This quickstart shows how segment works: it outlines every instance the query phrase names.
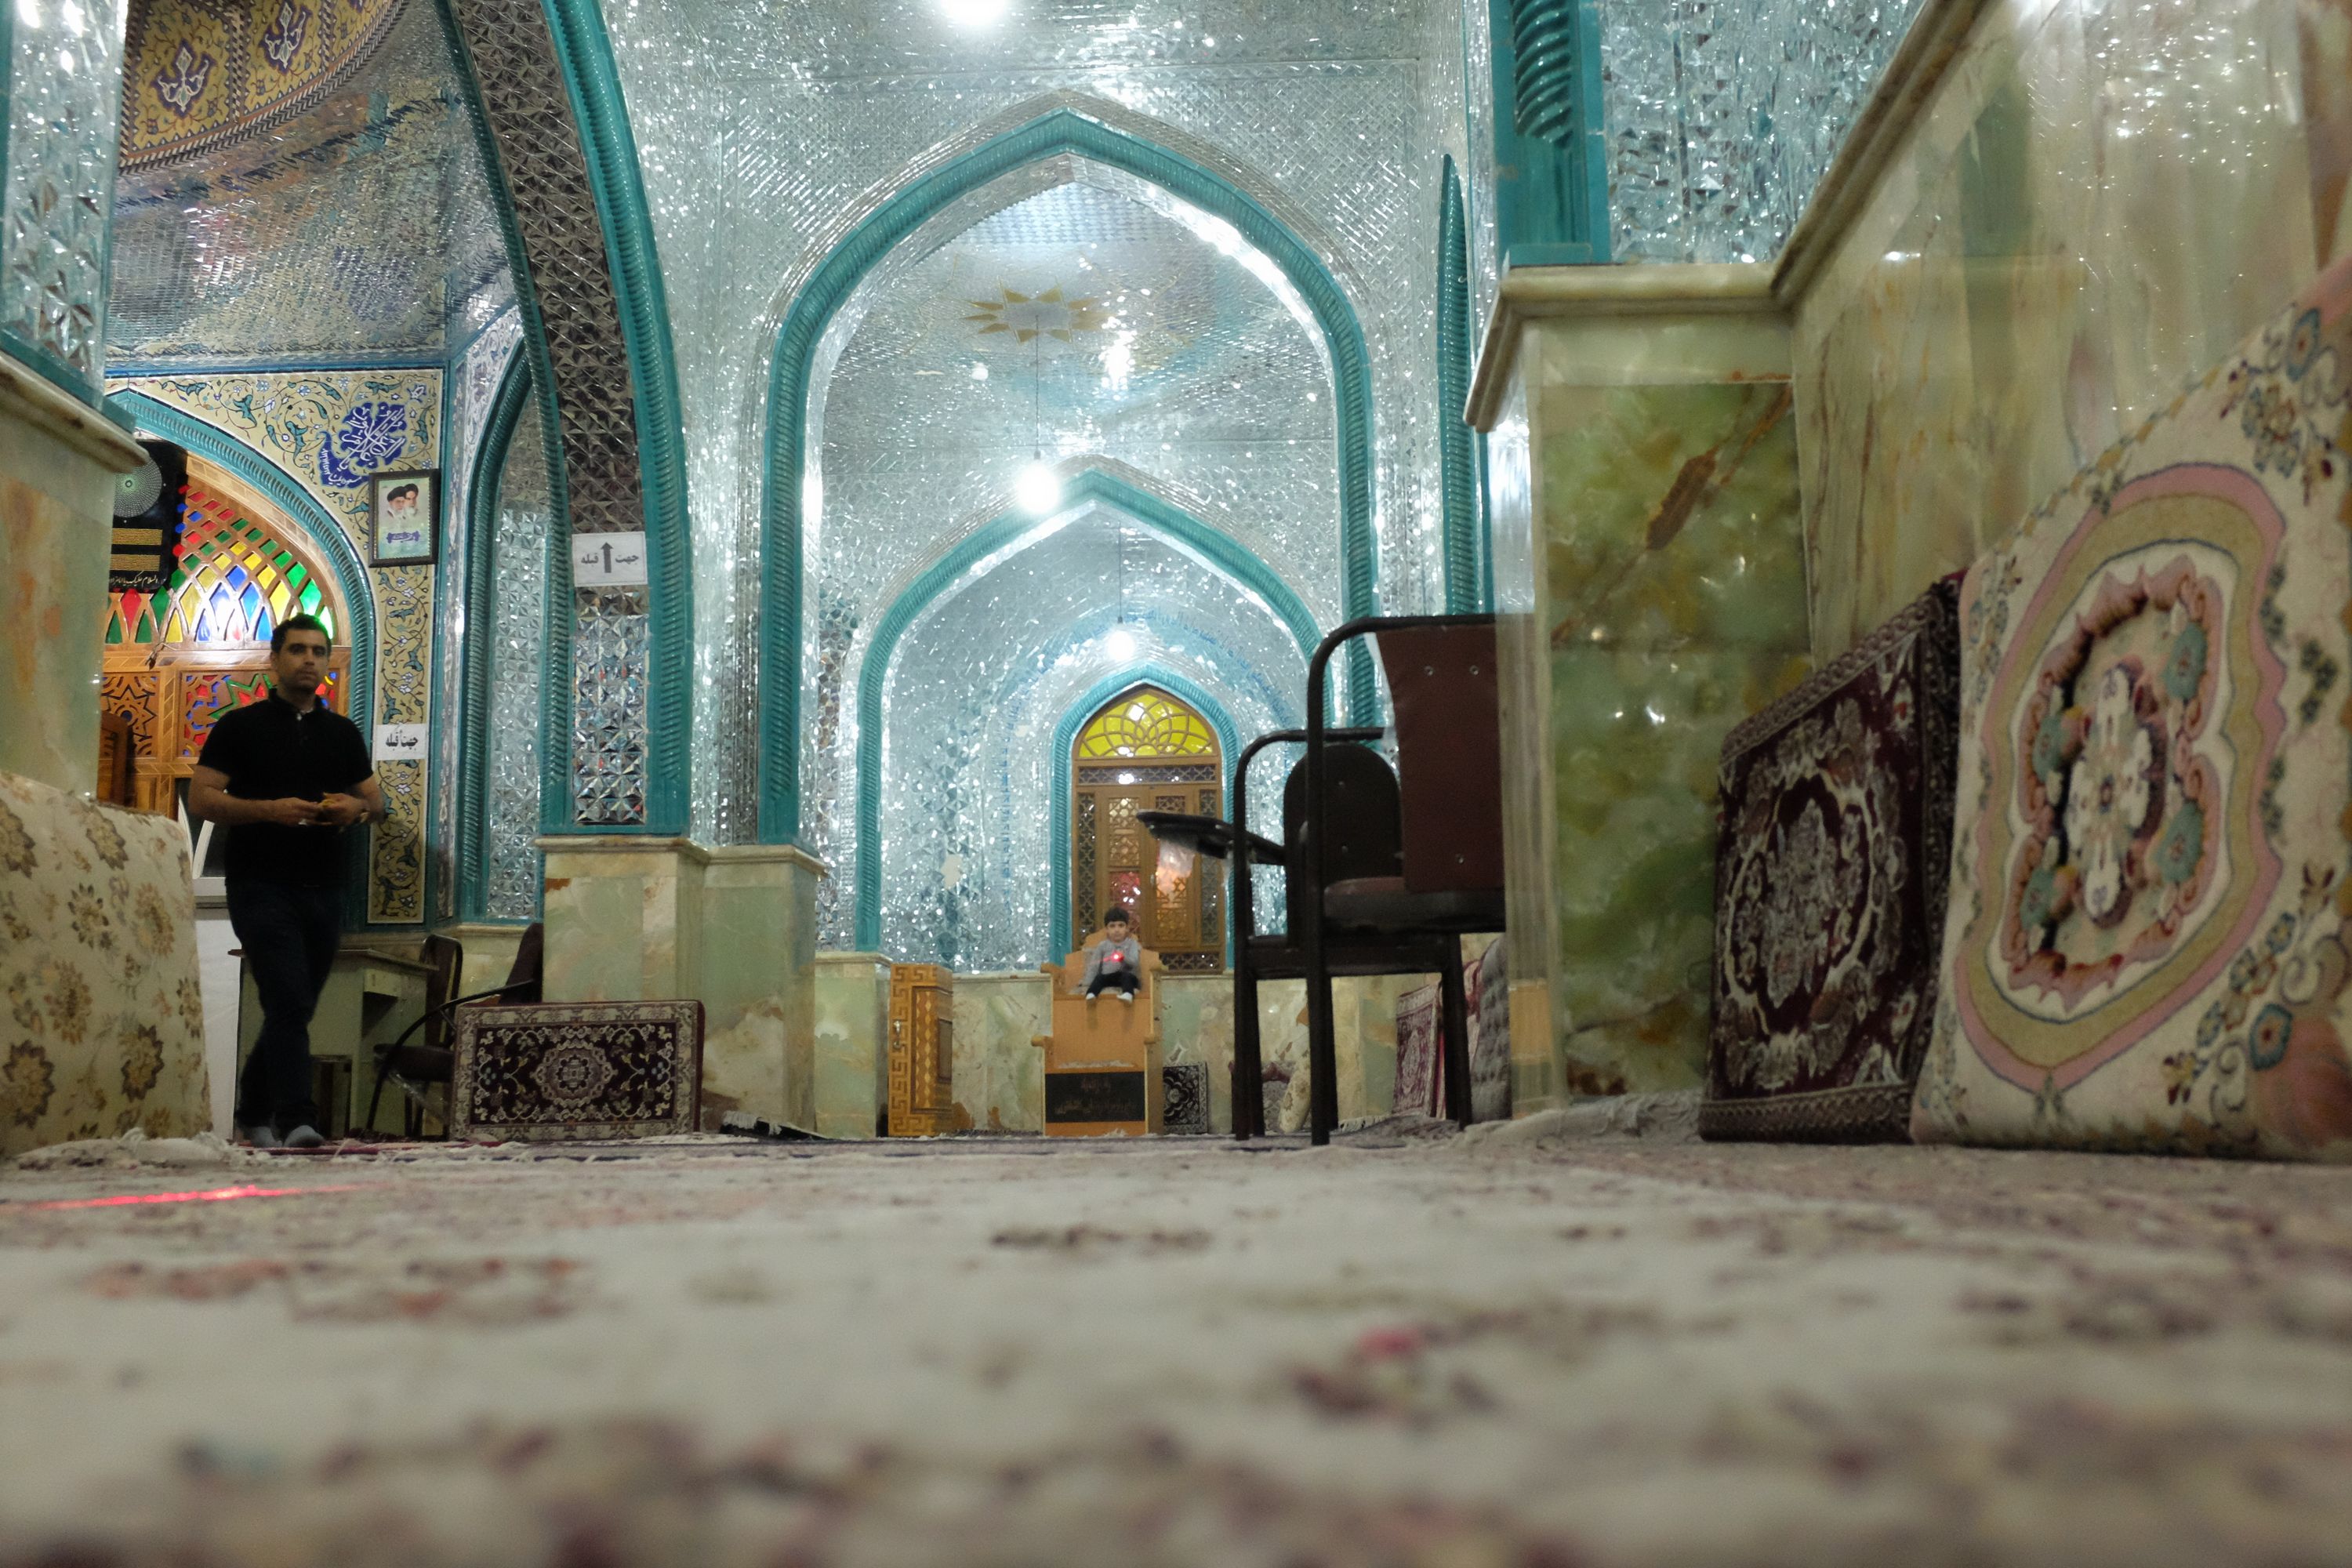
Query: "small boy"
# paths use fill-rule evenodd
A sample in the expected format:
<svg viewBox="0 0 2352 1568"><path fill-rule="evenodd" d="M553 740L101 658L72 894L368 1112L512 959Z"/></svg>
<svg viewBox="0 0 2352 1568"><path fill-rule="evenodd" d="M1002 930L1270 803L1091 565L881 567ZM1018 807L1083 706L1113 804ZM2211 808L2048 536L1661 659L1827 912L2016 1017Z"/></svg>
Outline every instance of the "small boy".
<svg viewBox="0 0 2352 1568"><path fill-rule="evenodd" d="M1122 1003L1132 1005L1140 983L1142 950L1130 932L1131 918L1124 908L1112 910L1106 918L1104 938L1087 949L1087 964L1080 988L1089 1001L1107 989L1118 989Z"/></svg>

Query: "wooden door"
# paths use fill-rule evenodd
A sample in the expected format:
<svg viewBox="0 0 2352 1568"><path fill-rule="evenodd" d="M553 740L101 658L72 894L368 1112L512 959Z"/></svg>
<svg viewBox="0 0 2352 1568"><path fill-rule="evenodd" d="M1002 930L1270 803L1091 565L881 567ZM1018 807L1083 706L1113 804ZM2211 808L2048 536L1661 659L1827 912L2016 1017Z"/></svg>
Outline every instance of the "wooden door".
<svg viewBox="0 0 2352 1568"><path fill-rule="evenodd" d="M102 715L121 724L128 737L129 770L126 805L167 816L175 814L179 783L191 775L211 728L221 714L266 698L270 689L268 646L178 645L106 648L100 694ZM330 708L342 711L349 685L348 651L339 647L332 651L320 697Z"/></svg>
<svg viewBox="0 0 2352 1568"><path fill-rule="evenodd" d="M1139 940L1172 973L1222 971L1224 958L1223 865L1160 844L1139 820L1147 810L1222 816L1222 754L1208 723L1180 700L1151 687L1138 687L1111 700L1081 731L1072 759L1072 929L1061 938L1073 948L1099 927L1109 910L1124 906L1137 916Z"/></svg>

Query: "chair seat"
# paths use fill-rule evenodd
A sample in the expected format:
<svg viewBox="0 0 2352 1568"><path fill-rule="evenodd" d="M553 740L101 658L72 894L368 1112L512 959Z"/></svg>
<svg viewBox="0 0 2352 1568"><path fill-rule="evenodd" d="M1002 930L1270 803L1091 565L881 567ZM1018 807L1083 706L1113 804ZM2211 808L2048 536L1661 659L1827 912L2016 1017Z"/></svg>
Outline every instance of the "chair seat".
<svg viewBox="0 0 2352 1568"><path fill-rule="evenodd" d="M450 1082L454 1075L454 1052L446 1048L410 1044L398 1046L389 1052L383 1065L386 1069L414 1083Z"/></svg>
<svg viewBox="0 0 2352 1568"><path fill-rule="evenodd" d="M1433 973L1441 969L1451 936L1431 935L1424 938L1382 939L1372 942L1352 942L1342 936L1326 943L1326 956L1330 973L1336 976ZM1297 978L1306 974L1305 950L1284 934L1252 936L1247 944L1249 968L1255 978L1261 980Z"/></svg>
<svg viewBox="0 0 2352 1568"><path fill-rule="evenodd" d="M1506 921L1502 889L1417 892L1408 891L1403 877L1350 879L1331 883L1324 897L1326 918L1334 924L1363 930L1396 930L1475 931L1501 930Z"/></svg>

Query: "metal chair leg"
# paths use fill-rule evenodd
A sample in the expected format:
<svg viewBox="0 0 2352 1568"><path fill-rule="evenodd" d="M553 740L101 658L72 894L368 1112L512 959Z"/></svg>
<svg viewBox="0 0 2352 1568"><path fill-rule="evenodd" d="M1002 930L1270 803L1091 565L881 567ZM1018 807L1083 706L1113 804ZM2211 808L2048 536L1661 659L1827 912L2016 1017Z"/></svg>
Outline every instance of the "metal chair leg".
<svg viewBox="0 0 2352 1568"><path fill-rule="evenodd" d="M1327 966L1318 965L1306 976L1310 1084L1310 1141L1315 1147L1328 1144L1338 1121L1338 1108L1333 981Z"/></svg>
<svg viewBox="0 0 2352 1568"><path fill-rule="evenodd" d="M1468 1127L1473 1120L1473 1099L1465 990L1457 938L1444 942L1439 971L1444 1034L1444 1077L1446 1115L1460 1127Z"/></svg>
<svg viewBox="0 0 2352 1568"><path fill-rule="evenodd" d="M1234 1026L1235 1037L1232 1079L1234 1134L1239 1141L1263 1135L1264 1073L1256 977L1242 959L1236 965Z"/></svg>

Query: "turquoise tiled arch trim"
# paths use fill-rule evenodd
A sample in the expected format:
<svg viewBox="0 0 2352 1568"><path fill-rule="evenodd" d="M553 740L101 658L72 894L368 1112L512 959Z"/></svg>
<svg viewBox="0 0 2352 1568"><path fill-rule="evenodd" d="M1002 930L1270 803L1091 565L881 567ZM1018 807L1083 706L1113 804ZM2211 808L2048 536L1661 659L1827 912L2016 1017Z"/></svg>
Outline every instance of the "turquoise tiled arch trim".
<svg viewBox="0 0 2352 1568"><path fill-rule="evenodd" d="M489 637L500 483L506 458L527 405L533 403L534 381L528 354L517 353L510 359L493 400L468 479L466 573L467 643L464 649L460 708L458 846L459 909L463 920L484 921L489 777L488 721L492 664Z"/></svg>
<svg viewBox="0 0 2352 1568"><path fill-rule="evenodd" d="M1045 952L1055 961L1069 950L1072 893L1071 826L1073 784L1070 754L1080 729L1096 713L1119 695L1140 686L1155 686L1185 701L1211 723L1220 742L1223 799L1229 811L1232 799L1232 769L1243 742L1226 710L1200 685L1156 662L1146 661L1129 667L1100 681L1081 696L1056 723L1049 763L1052 794L1049 828L1052 889ZM1228 909L1226 923L1227 957L1230 963L1234 932Z"/></svg>
<svg viewBox="0 0 2352 1568"><path fill-rule="evenodd" d="M924 610L945 593L970 566L1043 525L1042 519L1011 510L981 526L932 563L892 604L880 621L859 669L856 770L856 931L859 949L878 952L881 941L880 805L883 689L898 641ZM1232 539L1165 501L1098 469L1088 469L1066 486L1064 511L1093 500L1109 505L1192 552L1265 599L1291 633L1300 649L1302 693L1305 668L1318 640L1318 626L1303 600L1261 559Z"/></svg>
<svg viewBox="0 0 2352 1568"><path fill-rule="evenodd" d="M544 656L550 668L570 668L570 607L556 597L556 567L568 567L569 555L560 547L571 530L567 479L562 461L562 427L551 349L527 251L520 230L502 155L488 124L471 50L448 0L436 0L445 36L457 61L470 128L498 218L522 331L522 343L516 358L528 361L542 441L549 455L548 483L551 516ZM542 826L561 830L569 817L562 804L569 799L570 692L551 683L541 714Z"/></svg>
<svg viewBox="0 0 2352 1568"><path fill-rule="evenodd" d="M142 434L173 442L219 466L256 490L305 530L334 574L349 621L344 632L351 657L351 694L347 713L372 741L376 633L373 589L365 569L343 528L300 485L272 461L210 425L132 390L110 395L108 407L121 422Z"/></svg>
<svg viewBox="0 0 2352 1568"><path fill-rule="evenodd" d="M1447 614L1469 613L1480 608L1477 574L1479 525L1473 434L1465 417L1473 363L1466 227L1462 187L1454 160L1448 154L1443 163L1437 276L1437 336L1444 577Z"/></svg>
<svg viewBox="0 0 2352 1568"><path fill-rule="evenodd" d="M652 663L648 685L646 821L604 831L683 833L688 825L691 776L692 584L681 410L669 314L635 147L606 29L595 0L543 0L600 214L636 406L640 476L648 538ZM566 772L557 800L571 802L570 683L550 682L563 697L566 719L559 754ZM571 552L565 549L551 559L551 583L561 575L568 608ZM563 668L570 668L568 634ZM567 823L569 831L593 830Z"/></svg>
<svg viewBox="0 0 2352 1568"><path fill-rule="evenodd" d="M1350 617L1377 611L1376 559L1372 507L1372 402L1369 359L1360 321L1339 283L1309 247L1244 191L1211 169L1068 109L1057 109L982 145L899 190L856 226L822 262L793 303L778 332L768 385L761 604L760 837L765 843L793 842L800 828L799 725L803 588L803 489L806 410L814 357L827 324L866 273L894 247L954 200L1013 171L1056 155L1073 154L1123 170L1229 222L1283 271L1314 313L1332 361L1338 429L1344 611ZM1347 666L1349 710L1360 717L1372 713L1376 696L1369 653L1359 647ZM867 900L860 894L860 941L866 942Z"/></svg>

